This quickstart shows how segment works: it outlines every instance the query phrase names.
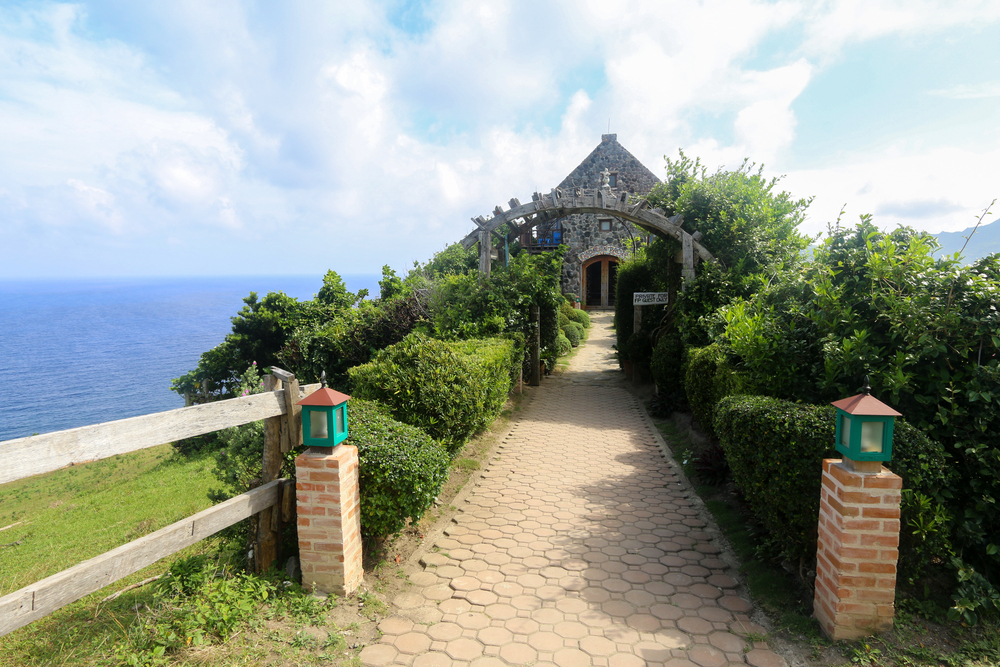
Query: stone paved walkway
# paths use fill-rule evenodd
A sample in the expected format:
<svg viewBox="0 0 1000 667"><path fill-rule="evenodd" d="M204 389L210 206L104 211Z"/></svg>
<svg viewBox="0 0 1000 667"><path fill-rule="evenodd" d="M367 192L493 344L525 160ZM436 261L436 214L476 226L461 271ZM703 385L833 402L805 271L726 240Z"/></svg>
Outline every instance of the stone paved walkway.
<svg viewBox="0 0 1000 667"><path fill-rule="evenodd" d="M750 621L751 603L734 593L737 583L670 462L664 458L652 426L635 397L625 390L611 348L610 313L597 315L590 339L563 376L547 380L517 418L494 459L452 523L419 560L424 569L411 575L412 586L393 601L393 616L380 622L381 640L360 653L364 665L450 666L555 665L562 667L668 665L672 667L722 667L735 664L759 667L785 667L785 661L757 639L765 630Z"/></svg>

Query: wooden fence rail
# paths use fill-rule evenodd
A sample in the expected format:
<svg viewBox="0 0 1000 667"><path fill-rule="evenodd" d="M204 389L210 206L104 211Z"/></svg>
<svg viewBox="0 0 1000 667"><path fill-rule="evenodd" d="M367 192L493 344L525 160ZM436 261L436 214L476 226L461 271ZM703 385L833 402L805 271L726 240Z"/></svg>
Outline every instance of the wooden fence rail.
<svg viewBox="0 0 1000 667"><path fill-rule="evenodd" d="M105 458L268 418L287 414L289 406L283 389L249 396L181 408L169 411L12 440L0 442L0 484L51 471L70 465ZM306 395L319 388L319 384L303 387Z"/></svg>
<svg viewBox="0 0 1000 667"><path fill-rule="evenodd" d="M275 480L136 540L25 587L0 599L0 636L10 633L118 580L203 539L239 521L281 502L281 485L287 480Z"/></svg>
<svg viewBox="0 0 1000 667"><path fill-rule="evenodd" d="M278 555L278 539L282 523L293 520L294 488L288 480L279 479L282 456L302 442L298 400L320 388L319 384L300 387L294 375L273 367L273 374L266 376L264 393L41 435L0 442L0 484L51 471L74 464L97 460L260 420L265 420L262 486L0 598L0 637L9 633L252 515L259 515L254 566L265 570Z"/></svg>

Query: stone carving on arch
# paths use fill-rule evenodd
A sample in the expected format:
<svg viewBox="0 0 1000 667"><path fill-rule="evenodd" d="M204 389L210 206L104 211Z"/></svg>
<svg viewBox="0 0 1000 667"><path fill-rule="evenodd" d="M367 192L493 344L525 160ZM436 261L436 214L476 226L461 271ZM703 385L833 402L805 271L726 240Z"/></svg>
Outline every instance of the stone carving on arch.
<svg viewBox="0 0 1000 667"><path fill-rule="evenodd" d="M630 250L617 245L600 245L588 248L578 254L578 259L581 264L594 257L603 255L615 257L622 260L626 260L630 258L632 254Z"/></svg>
<svg viewBox="0 0 1000 667"><path fill-rule="evenodd" d="M535 193L531 202L522 205L515 197L509 201L510 208L506 211L500 206L495 207L493 217L488 220L480 215L471 220L478 226L461 241L462 246L467 249L480 242L480 271L488 275L490 271L490 252L492 245L492 235L505 226L519 233L549 220L574 214L593 213L611 215L628 221L652 233L677 239L682 244L683 276L685 283L694 278L696 257L702 261L717 263L713 255L699 243L700 233L682 229L683 219L678 215L667 217L661 209L647 209L647 202L644 198L625 192L614 193L606 190L575 188L573 192L566 193L557 188L547 194ZM524 220L519 226L513 221Z"/></svg>

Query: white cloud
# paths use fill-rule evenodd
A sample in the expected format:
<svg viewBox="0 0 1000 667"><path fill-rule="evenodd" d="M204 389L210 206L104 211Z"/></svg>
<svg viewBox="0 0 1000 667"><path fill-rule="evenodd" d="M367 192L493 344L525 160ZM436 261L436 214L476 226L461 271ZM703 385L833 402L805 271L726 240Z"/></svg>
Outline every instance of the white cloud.
<svg viewBox="0 0 1000 667"><path fill-rule="evenodd" d="M802 45L806 53L826 58L835 56L845 45L891 34L937 33L959 25L977 28L1000 19L1000 4L994 0L828 0L811 5L807 27L807 36Z"/></svg>
<svg viewBox="0 0 1000 667"><path fill-rule="evenodd" d="M281 6L232 0L208 4L191 0L163 5L90 3L0 10L0 173L6 175L0 205L12 228L113 235L165 267L181 267L180 256L196 267L245 272L245 258L262 245L289 259L274 270L320 272L331 267L346 272L375 271L386 262L401 268L472 231L470 216L490 213L495 205L552 188L592 150L608 127L649 169L662 176L662 155L681 147L710 166L737 166L745 156L779 170L796 148L795 102L825 64L856 42L891 33L933 33L947 26L981 24L997 16L996 2L822 2L730 0L643 2L614 1L438 0L425 8L431 23L419 34L409 34L389 22L385 4L363 2ZM981 156L898 149L898 155L840 154L837 164L791 173L786 186L798 196L817 193L814 217L845 202L888 219L916 219L922 202L936 203L949 226L964 214L947 206L980 206L985 181L934 165L934 159L961 160L984 175L996 137L985 137ZM991 93L985 85L933 92L954 97ZM757 58L775 37L790 41L769 57Z"/></svg>
<svg viewBox="0 0 1000 667"><path fill-rule="evenodd" d="M870 213L880 228L889 229L904 225L933 232L962 230L974 224L975 219L992 198L1000 196L1000 188L995 177L1000 160L1000 147L978 152L944 147L919 153L893 149L882 155L858 155L822 169L789 172L782 186L797 196L815 195L804 230L813 233L825 231L827 223L835 222L842 205L847 205L843 222L853 224L861 214ZM956 164L962 168L947 168Z"/></svg>
<svg viewBox="0 0 1000 667"><path fill-rule="evenodd" d="M943 97L955 99L970 99L991 98L1000 97L1000 80L994 80L973 84L960 84L947 88L928 91L928 94Z"/></svg>

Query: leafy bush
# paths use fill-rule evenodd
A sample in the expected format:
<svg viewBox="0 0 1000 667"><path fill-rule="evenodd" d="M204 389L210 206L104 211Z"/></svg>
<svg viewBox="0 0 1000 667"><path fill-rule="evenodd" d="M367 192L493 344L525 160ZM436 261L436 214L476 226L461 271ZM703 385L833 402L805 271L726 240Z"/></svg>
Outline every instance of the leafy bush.
<svg viewBox="0 0 1000 667"><path fill-rule="evenodd" d="M834 448L835 412L834 407L799 404L763 396L731 396L721 400L716 410L715 427L737 486L743 494L755 515L773 538L783 556L796 561L800 559L811 561L815 556L823 458L841 458ZM893 458L889 467L903 478L904 488L930 496L946 488L952 481L952 473L946 465L942 446L902 420L895 420ZM917 553L912 544L904 543L901 547L901 563L905 568L916 557L940 560L949 556L947 548L938 553ZM905 527L910 526L914 517L911 509L904 506L901 524Z"/></svg>
<svg viewBox="0 0 1000 667"><path fill-rule="evenodd" d="M588 313L581 309L570 308L569 311L568 316L571 321L576 322L583 326L586 329L591 327L591 321Z"/></svg>
<svg viewBox="0 0 1000 667"><path fill-rule="evenodd" d="M448 342L432 339L415 331L400 342L377 353L371 362L349 369L355 397L385 403L395 419L423 429L446 446L453 455L470 436L487 425L498 416L509 392L513 370L519 363L512 340L495 339Z"/></svg>
<svg viewBox="0 0 1000 667"><path fill-rule="evenodd" d="M559 308L558 315L558 319L560 328L565 328L571 321L567 312L564 306Z"/></svg>
<svg viewBox="0 0 1000 667"><path fill-rule="evenodd" d="M349 390L347 369L368 362L377 351L399 342L427 319L425 304L420 296L403 288L403 294L376 302L364 301L355 308L343 311L323 324L310 323L296 329L279 355L282 364L303 382L318 381L322 371L326 371L330 384ZM395 288L390 285L388 291Z"/></svg>
<svg viewBox="0 0 1000 667"><path fill-rule="evenodd" d="M653 351L651 335L646 331L641 331L631 335L625 343L627 358L635 364L644 366L650 364Z"/></svg>
<svg viewBox="0 0 1000 667"><path fill-rule="evenodd" d="M569 339L560 331L557 338L557 355L560 357L568 355L572 350L572 345ZM547 367L552 367L548 364L547 362Z"/></svg>
<svg viewBox="0 0 1000 667"><path fill-rule="evenodd" d="M581 334L580 330L572 325L575 323L567 323L561 330L561 335L567 338L573 348L579 346Z"/></svg>
<svg viewBox="0 0 1000 667"><path fill-rule="evenodd" d="M433 503L447 477L450 458L446 449L422 430L397 421L391 417L387 408L376 403L355 398L350 401L350 444L358 446L360 495L361 531L366 536L379 538L397 533L404 527L407 519L417 522Z"/></svg>
<svg viewBox="0 0 1000 667"><path fill-rule="evenodd" d="M758 394L756 389L745 373L734 371L727 362L721 349L716 343L703 348L688 348L684 387L688 402L695 417L704 432L711 437L715 437L714 423L716 406L723 397L741 394Z"/></svg>
<svg viewBox="0 0 1000 667"><path fill-rule="evenodd" d="M641 249L635 256L619 264L616 281L615 311L614 320L618 349L624 350L625 341L632 335L634 324L633 292L652 291L655 286L654 270L652 265L646 260L645 251ZM653 313L659 308L643 307L643 328L650 332L658 319Z"/></svg>
<svg viewBox="0 0 1000 667"><path fill-rule="evenodd" d="M651 369L653 378L661 391L670 392L683 391L684 383L684 347L679 335L675 334L668 334L660 337L653 350L651 362Z"/></svg>

